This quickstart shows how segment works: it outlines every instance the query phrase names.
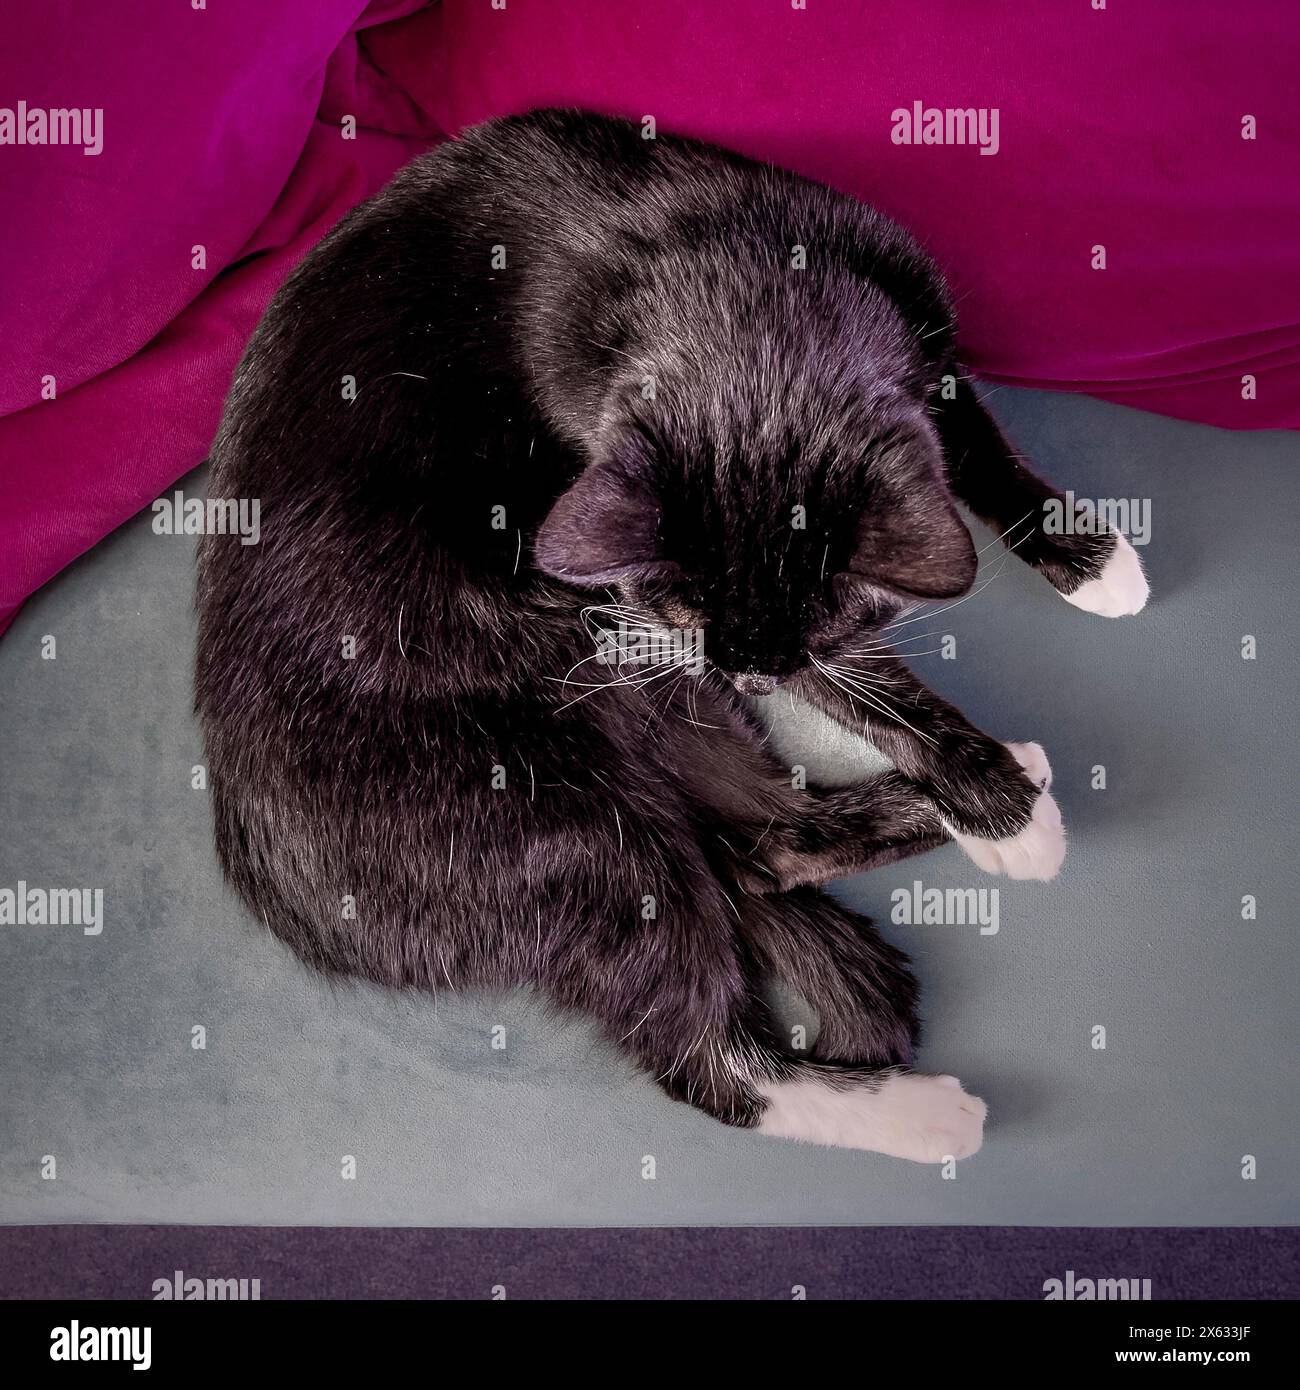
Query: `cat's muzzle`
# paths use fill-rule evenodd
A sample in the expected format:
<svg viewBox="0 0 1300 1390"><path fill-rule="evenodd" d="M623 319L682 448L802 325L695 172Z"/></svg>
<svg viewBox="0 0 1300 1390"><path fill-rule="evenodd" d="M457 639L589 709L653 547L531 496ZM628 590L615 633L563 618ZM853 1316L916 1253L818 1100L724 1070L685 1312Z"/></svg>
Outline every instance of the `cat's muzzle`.
<svg viewBox="0 0 1300 1390"><path fill-rule="evenodd" d="M758 696L771 694L782 682L783 677L750 672L733 674L729 678L737 691L743 694Z"/></svg>

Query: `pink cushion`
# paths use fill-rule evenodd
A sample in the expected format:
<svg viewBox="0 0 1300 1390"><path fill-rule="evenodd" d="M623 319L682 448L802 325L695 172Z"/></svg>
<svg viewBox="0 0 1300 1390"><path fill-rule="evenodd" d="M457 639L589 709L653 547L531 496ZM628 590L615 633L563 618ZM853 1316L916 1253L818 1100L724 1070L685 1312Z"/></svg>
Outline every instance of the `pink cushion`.
<svg viewBox="0 0 1300 1390"><path fill-rule="evenodd" d="M926 4L810 0L799 10L787 0L637 0L636 4L568 5L548 0L510 0L505 12L480 3L446 6L435 47L452 61L429 68L419 50L379 49L386 67L451 131L491 116L544 104L569 104L657 120L658 128L705 137L800 171L877 204L913 229L941 263L955 287L965 352L980 374L1000 381L1094 394L1182 417L1235 428L1300 425L1300 102L1295 98L1300 32L1292 0L1263 0L1229 23L1219 0L1090 8L1088 2L1029 5L1020 0L932 0ZM893 144L893 111L925 108L998 108L999 150L994 156L969 146ZM1255 400L1242 399L1244 373L1258 376ZM1242 139L1244 116L1256 117L1257 139ZM1105 246L1106 270L1092 269L1094 245Z"/></svg>
<svg viewBox="0 0 1300 1390"><path fill-rule="evenodd" d="M284 0L218 0L205 9L130 0L114 6L79 6L74 20L60 22L53 6L14 7L0 51L0 105L103 108L101 154L67 146L0 146L0 330L4 367L0 387L0 632L26 596L205 458L237 359L268 299L290 268L349 207L378 188L436 134L431 122L367 60L355 29L419 9L419 0ZM357 140L342 139L344 114L357 116ZM206 247L206 268L193 268L195 245ZM48 377L54 377L54 399L41 399Z"/></svg>
<svg viewBox="0 0 1300 1390"><path fill-rule="evenodd" d="M659 129L700 135L799 170L876 203L913 227L955 285L967 360L992 380L1086 392L1180 417L1238 428L1300 425L1300 267L1295 12L1288 0L1260 0L1241 23L1226 23L1218 0L1145 7L996 3L817 0L653 0L601 5L552 0L456 0L416 13L420 0L221 0L204 10L127 0L58 23L55 7L31 6L11 16L0 60L0 103L104 108L103 149L0 145L0 343L0 628L27 594L203 459L238 354L275 284L340 214L445 129L540 104L568 104L656 119ZM968 145L895 143L895 112L922 108L997 108L998 153ZM340 122L355 115L359 138L345 141ZM191 267L193 245L206 246L206 269ZM1257 122L1257 138L1242 139L1244 117ZM58 395L40 399L50 375Z"/></svg>

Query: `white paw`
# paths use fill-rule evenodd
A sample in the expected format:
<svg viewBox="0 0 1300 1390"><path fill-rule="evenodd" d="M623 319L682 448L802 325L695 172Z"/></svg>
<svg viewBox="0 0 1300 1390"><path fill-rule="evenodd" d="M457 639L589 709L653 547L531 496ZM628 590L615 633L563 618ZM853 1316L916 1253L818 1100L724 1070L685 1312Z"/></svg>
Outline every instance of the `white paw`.
<svg viewBox="0 0 1300 1390"><path fill-rule="evenodd" d="M1059 870L1065 855L1065 833L1059 809L1048 792L1043 791L1036 800L1030 822L1015 835L1004 839L988 839L962 833L948 825L949 833L971 860L988 873L1007 876L1013 879L1051 880Z"/></svg>
<svg viewBox="0 0 1300 1390"><path fill-rule="evenodd" d="M1027 778L1042 791L1049 790L1052 784L1052 771L1044 750L1041 744L1035 742L1017 743L1012 742L1004 745L1019 762Z"/></svg>
<svg viewBox="0 0 1300 1390"><path fill-rule="evenodd" d="M980 1149L987 1108L982 1100L966 1093L956 1077L907 1074L891 1076L875 1091L854 1084L840 1089L819 1079L774 1083L760 1088L768 1103L757 1129L763 1133L823 1144L868 1150L923 1163L938 1163L970 1156Z"/></svg>
<svg viewBox="0 0 1300 1390"><path fill-rule="evenodd" d="M924 1163L937 1163L969 1157L981 1148L987 1108L984 1100L966 1093L957 1077L907 1074L889 1079L878 1094L880 1105L887 1110L892 1132L886 1137L890 1147L880 1147L878 1151Z"/></svg>
<svg viewBox="0 0 1300 1390"><path fill-rule="evenodd" d="M1063 595L1071 604L1090 612L1109 617L1137 614L1145 605L1149 595L1149 586L1136 551L1126 537L1116 532L1114 550L1098 577L1087 581L1071 593Z"/></svg>

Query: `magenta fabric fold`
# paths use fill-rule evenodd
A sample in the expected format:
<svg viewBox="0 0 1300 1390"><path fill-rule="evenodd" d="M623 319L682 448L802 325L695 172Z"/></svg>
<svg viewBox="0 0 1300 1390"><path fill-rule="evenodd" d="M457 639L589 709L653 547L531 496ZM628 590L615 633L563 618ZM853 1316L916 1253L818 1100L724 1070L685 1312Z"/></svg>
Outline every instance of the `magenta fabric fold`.
<svg viewBox="0 0 1300 1390"><path fill-rule="evenodd" d="M0 628L35 588L203 460L238 355L275 285L336 219L420 149L474 121L543 104L568 104L655 120L657 129L699 135L796 169L876 203L915 229L955 285L964 354L980 374L998 381L1082 392L1233 429L1300 425L1300 104L1293 98L1300 34L1291 0L1258 0L1228 24L1217 0L1111 5L823 0L637 0L636 4L390 0L220 0L204 9L131 0L107 7L86 1L10 7L0 73ZM102 147L5 143L4 110L74 108L102 111ZM972 112L996 154L977 143L923 143L947 111Z"/></svg>

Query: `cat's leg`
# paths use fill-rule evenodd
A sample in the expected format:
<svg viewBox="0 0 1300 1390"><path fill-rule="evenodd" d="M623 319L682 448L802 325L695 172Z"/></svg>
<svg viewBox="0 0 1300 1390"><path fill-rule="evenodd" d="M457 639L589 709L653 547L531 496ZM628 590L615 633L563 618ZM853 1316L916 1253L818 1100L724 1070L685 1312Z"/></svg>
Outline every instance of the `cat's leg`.
<svg viewBox="0 0 1300 1390"><path fill-rule="evenodd" d="M696 807L702 843L722 879L735 879L751 893L773 893L864 872L940 846L950 837L934 805L918 788L896 773L887 773L850 786L829 788L793 784L791 769L780 764L767 743L765 728L730 686L699 686L684 698L683 721L674 728L680 743L670 757L678 778Z"/></svg>
<svg viewBox="0 0 1300 1390"><path fill-rule="evenodd" d="M737 935L737 915L746 896L733 885L729 894L687 843L681 844L679 864L672 865L635 853L640 829L625 805L621 818L629 850L619 866L627 876L620 885L607 882L569 883L559 908L570 916L569 924L549 948L539 979L561 1005L596 1018L607 1033L672 1098L689 1104L732 1126L753 1127L764 1108L758 1086L784 1074L786 1067L768 1034L756 958ZM582 902L582 919L573 919L574 901ZM559 916L542 907L543 917Z"/></svg>
<svg viewBox="0 0 1300 1390"><path fill-rule="evenodd" d="M1021 877L1052 877L1059 865L1064 842L1054 801L1040 797L1050 783L1050 767L1038 744L1000 744L978 730L920 683L900 661L874 653L871 673L862 677L859 696L815 670L795 681L790 689L856 733L865 734L893 758L899 770L844 789L793 789L761 741L759 726L727 720L726 694L708 695L711 737L729 739L725 756L684 751L674 761L696 800L710 809L704 841L724 877L734 877L751 893L772 893L857 873L936 848L952 836L986 870ZM882 717L902 706L908 711L896 729ZM1039 823L1055 820L1055 845ZM682 737L697 737L687 725ZM896 700L893 681L906 706Z"/></svg>
<svg viewBox="0 0 1300 1390"><path fill-rule="evenodd" d="M1051 879L1064 858L1065 838L1059 810L1048 791L1050 768L1039 744L1003 744L971 725L959 711L928 689L901 661L882 652L875 654L869 674L841 680L816 670L797 679L792 690L853 731L864 734L890 757L900 773L936 805L942 825L981 868L1016 878Z"/></svg>
<svg viewBox="0 0 1300 1390"><path fill-rule="evenodd" d="M761 995L763 955L749 938L749 928L783 910L783 899L729 891L706 874L690 883L689 894L660 889L653 921L641 920L641 897L623 913L607 901L584 927L572 922L547 953L547 991L564 1005L596 1016L610 1035L671 1096L728 1124L775 1136L876 1151L925 1163L966 1156L979 1148L984 1107L950 1079L916 1076L904 1070L913 1044L915 987L900 957L883 944L873 973L863 966L862 979L871 981L876 993L857 1007L877 1009L873 1047L859 1018L858 1049L872 1060L843 1066L792 1054L778 1046ZM792 929L807 928L807 905L794 904ZM846 1012L851 1006L847 991L837 1000Z"/></svg>
<svg viewBox="0 0 1300 1390"><path fill-rule="evenodd" d="M758 1088L766 1105L756 1125L761 1133L878 1151L916 1161L936 1163L973 1154L981 1146L986 1107L983 1101L966 1093L955 1077L917 1074L908 1070L919 1031L916 1009L917 988L905 955L879 937L868 921L815 890L800 890L766 898L745 897L741 904L742 930L767 967L791 983L818 1012L820 1027L811 1056Z"/></svg>
<svg viewBox="0 0 1300 1390"><path fill-rule="evenodd" d="M935 415L952 492L997 533L1005 546L1045 576L1069 602L1088 611L1111 617L1135 614L1146 604L1149 590L1137 553L1126 537L1098 522L1090 532L1053 534L1048 528L1050 519L1064 517L1068 499L1025 466L967 381L959 380L954 400L935 402Z"/></svg>
<svg viewBox="0 0 1300 1390"><path fill-rule="evenodd" d="M757 815L744 826L728 826L720 837L732 856L732 869L749 892L776 893L865 872L941 846L951 837L932 801L898 773L884 773L864 783L846 787L795 792L782 784L766 783L755 805Z"/></svg>

